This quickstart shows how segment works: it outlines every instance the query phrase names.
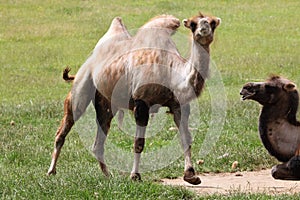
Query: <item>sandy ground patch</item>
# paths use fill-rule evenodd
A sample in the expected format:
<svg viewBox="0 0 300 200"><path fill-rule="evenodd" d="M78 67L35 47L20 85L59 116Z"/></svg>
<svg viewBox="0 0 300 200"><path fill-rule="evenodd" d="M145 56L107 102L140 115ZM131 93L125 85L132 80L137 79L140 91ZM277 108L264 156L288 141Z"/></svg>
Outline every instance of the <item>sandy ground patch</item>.
<svg viewBox="0 0 300 200"><path fill-rule="evenodd" d="M163 179L163 184L169 185L173 185L182 186L192 190L199 194L208 195L217 193L218 194L228 194L236 192L251 193L256 193L279 194L294 194L300 192L300 181L291 181L275 180L271 175L271 168L266 170L250 172L222 173L205 173L199 175L202 181L201 185L195 186L190 184L183 181L182 177L175 179Z"/></svg>

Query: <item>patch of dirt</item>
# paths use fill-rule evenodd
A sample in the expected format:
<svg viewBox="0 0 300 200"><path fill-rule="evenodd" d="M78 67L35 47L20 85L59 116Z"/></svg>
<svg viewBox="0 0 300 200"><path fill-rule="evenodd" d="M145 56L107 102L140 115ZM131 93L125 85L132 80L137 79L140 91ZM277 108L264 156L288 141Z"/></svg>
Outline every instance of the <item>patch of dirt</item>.
<svg viewBox="0 0 300 200"><path fill-rule="evenodd" d="M247 172L225 173L205 173L198 175L201 179L202 183L196 186L190 184L184 181L182 177L175 179L162 179L163 184L167 185L182 186L192 190L201 195L222 194L231 194L235 192L246 193L264 193L273 195L280 194L294 194L300 192L300 181L293 181L275 180L271 175L271 168L266 170Z"/></svg>

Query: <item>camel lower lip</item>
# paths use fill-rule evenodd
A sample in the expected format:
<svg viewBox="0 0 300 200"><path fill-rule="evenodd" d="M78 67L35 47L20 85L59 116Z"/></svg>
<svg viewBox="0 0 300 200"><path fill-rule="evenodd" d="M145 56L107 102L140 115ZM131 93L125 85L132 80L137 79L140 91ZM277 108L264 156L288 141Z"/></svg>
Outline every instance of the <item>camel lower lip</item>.
<svg viewBox="0 0 300 200"><path fill-rule="evenodd" d="M206 31L204 31L199 34L203 37L204 37L208 35L208 32Z"/></svg>
<svg viewBox="0 0 300 200"><path fill-rule="evenodd" d="M241 99L243 100L247 100L248 99L255 94L249 94L247 95L243 95Z"/></svg>

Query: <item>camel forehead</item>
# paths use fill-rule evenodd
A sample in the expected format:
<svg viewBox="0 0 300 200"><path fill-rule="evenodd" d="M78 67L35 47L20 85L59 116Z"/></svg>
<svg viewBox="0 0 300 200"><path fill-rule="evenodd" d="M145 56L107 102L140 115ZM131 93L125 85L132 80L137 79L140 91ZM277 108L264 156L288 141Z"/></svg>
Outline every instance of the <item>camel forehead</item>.
<svg viewBox="0 0 300 200"><path fill-rule="evenodd" d="M271 85L281 87L284 85L286 85L292 83L291 81L285 78L278 76L271 76L266 82Z"/></svg>
<svg viewBox="0 0 300 200"><path fill-rule="evenodd" d="M243 88L251 87L255 87L264 85L266 83L264 82L249 82L245 84L244 84Z"/></svg>
<svg viewBox="0 0 300 200"><path fill-rule="evenodd" d="M194 23L198 24L203 21L206 21L210 23L213 21L217 20L216 19L215 17L203 16L195 16L191 18L190 17L190 21L194 22Z"/></svg>

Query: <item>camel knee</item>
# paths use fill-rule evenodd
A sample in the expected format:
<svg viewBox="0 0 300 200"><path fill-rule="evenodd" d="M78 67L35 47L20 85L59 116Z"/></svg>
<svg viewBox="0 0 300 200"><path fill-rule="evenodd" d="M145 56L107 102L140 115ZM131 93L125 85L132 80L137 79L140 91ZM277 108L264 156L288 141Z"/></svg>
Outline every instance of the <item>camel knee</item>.
<svg viewBox="0 0 300 200"><path fill-rule="evenodd" d="M282 177L280 172L277 167L278 166L273 166L271 172L272 177L275 179L282 179Z"/></svg>
<svg viewBox="0 0 300 200"><path fill-rule="evenodd" d="M147 104L144 101L140 100L135 100L134 117L135 115L136 124L139 126L143 126L141 127L147 126L149 118L149 108Z"/></svg>
<svg viewBox="0 0 300 200"><path fill-rule="evenodd" d="M141 153L143 151L145 142L145 138L135 138L134 148L134 152L137 153Z"/></svg>
<svg viewBox="0 0 300 200"><path fill-rule="evenodd" d="M65 141L65 136L59 135L55 138L55 147L57 148L61 148L63 145Z"/></svg>
<svg viewBox="0 0 300 200"><path fill-rule="evenodd" d="M288 163L280 164L273 167L271 171L272 176L274 179L287 180L298 180L300 179L299 172L294 168L293 170L290 165L290 160ZM299 168L298 169L299 171Z"/></svg>
<svg viewBox="0 0 300 200"><path fill-rule="evenodd" d="M298 155L293 157L288 161L287 166L288 168L295 177L299 177L300 179L300 155L299 157Z"/></svg>
<svg viewBox="0 0 300 200"><path fill-rule="evenodd" d="M73 117L71 113L67 112L65 112L65 115L57 132L55 138L55 148L58 150L60 150L63 145L64 145L65 139L67 135L70 131L72 127L74 124Z"/></svg>
<svg viewBox="0 0 300 200"><path fill-rule="evenodd" d="M57 143L63 143L65 139L65 138L70 131L72 127L74 124L73 118L71 114L65 113L65 115L58 130L56 134L55 141Z"/></svg>

